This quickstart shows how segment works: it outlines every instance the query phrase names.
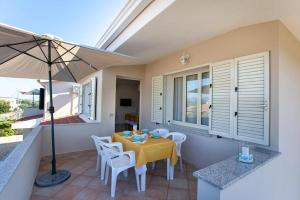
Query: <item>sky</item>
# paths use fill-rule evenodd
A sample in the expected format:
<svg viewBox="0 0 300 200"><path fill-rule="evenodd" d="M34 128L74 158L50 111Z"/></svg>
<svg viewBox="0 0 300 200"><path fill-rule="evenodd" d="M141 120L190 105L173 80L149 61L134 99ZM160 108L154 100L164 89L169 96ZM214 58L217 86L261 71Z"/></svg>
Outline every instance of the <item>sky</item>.
<svg viewBox="0 0 300 200"><path fill-rule="evenodd" d="M39 34L43 34L47 33L58 36L64 40L86 45L95 46L97 42L116 16L126 3L128 0L43 0L0 0L0 22L13 26L34 32ZM0 97L17 97L17 91L32 88L39 88L40 86L35 80L10 78L0 78ZM20 95L19 98L27 98L24 96Z"/></svg>

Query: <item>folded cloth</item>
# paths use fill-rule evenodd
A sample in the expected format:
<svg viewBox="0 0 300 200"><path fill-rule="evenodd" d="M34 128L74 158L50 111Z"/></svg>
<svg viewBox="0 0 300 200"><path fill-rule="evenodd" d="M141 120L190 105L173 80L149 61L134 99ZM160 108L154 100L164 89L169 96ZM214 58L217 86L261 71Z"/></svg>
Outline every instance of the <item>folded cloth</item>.
<svg viewBox="0 0 300 200"><path fill-rule="evenodd" d="M138 175L140 175L144 173L146 173L147 169L146 165L142 165L141 167L135 167L135 170Z"/></svg>

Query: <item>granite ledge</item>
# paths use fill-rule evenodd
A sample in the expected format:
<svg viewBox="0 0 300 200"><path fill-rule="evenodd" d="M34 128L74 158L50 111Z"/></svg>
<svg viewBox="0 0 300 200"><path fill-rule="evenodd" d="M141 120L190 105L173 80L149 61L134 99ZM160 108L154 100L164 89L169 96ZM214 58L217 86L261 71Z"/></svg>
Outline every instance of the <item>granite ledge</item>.
<svg viewBox="0 0 300 200"><path fill-rule="evenodd" d="M240 162L237 155L209 166L200 170L193 172L193 176L199 179L203 180L216 187L222 190L244 177L265 164L270 161L276 157L281 154L278 152L260 148L256 148L253 152L254 158L254 162L250 164Z"/></svg>

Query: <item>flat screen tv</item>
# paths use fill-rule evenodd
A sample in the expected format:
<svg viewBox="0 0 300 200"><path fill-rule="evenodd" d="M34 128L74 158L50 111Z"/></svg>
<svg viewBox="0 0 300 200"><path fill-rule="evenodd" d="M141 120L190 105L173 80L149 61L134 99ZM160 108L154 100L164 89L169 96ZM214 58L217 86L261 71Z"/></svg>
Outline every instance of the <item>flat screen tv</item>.
<svg viewBox="0 0 300 200"><path fill-rule="evenodd" d="M132 100L130 99L120 99L120 106L131 106L132 104Z"/></svg>

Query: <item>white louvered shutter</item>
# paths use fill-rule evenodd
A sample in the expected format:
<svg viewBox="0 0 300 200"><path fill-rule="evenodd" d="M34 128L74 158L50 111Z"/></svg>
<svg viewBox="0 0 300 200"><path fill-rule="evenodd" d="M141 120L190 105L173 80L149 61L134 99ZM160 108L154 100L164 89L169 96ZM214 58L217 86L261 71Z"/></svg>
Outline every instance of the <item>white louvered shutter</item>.
<svg viewBox="0 0 300 200"><path fill-rule="evenodd" d="M83 92L82 85L80 85L79 88L79 97L78 106L78 110L79 114L82 114L83 110Z"/></svg>
<svg viewBox="0 0 300 200"><path fill-rule="evenodd" d="M237 115L235 118L235 137L240 140L252 142L265 145L269 145L269 52L242 57L235 59L236 77L236 87L237 85L236 94L236 107Z"/></svg>
<svg viewBox="0 0 300 200"><path fill-rule="evenodd" d="M91 86L90 106L91 105L90 119L96 120L97 116L96 115L97 111L96 113L97 107L97 78L95 77L94 76L91 80L90 86Z"/></svg>
<svg viewBox="0 0 300 200"><path fill-rule="evenodd" d="M163 119L163 76L155 76L157 77L152 77L152 114L151 112L152 118L152 122L158 123L162 123Z"/></svg>
<svg viewBox="0 0 300 200"><path fill-rule="evenodd" d="M221 62L212 64L210 68L211 86L211 98L210 121L210 133L216 135L228 137L233 137L233 117L232 112L234 108L232 104L232 100L234 79L234 64L233 60L229 60Z"/></svg>

